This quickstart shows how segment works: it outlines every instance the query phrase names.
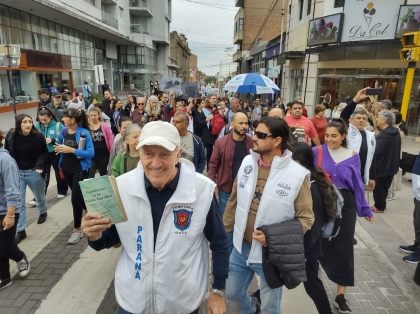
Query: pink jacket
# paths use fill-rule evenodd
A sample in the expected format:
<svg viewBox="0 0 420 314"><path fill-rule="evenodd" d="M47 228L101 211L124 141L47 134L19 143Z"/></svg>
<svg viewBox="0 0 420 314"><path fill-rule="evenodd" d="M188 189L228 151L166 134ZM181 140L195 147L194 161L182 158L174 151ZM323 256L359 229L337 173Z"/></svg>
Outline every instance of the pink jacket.
<svg viewBox="0 0 420 314"><path fill-rule="evenodd" d="M114 138L111 129L106 123L102 122L101 125L102 130L104 135L105 141L109 152L111 152L112 147L114 143Z"/></svg>

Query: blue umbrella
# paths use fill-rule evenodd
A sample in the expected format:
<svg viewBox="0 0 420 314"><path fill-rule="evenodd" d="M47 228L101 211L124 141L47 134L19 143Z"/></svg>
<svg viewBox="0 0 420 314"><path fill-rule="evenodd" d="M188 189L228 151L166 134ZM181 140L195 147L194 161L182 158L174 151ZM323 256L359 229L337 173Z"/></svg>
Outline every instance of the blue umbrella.
<svg viewBox="0 0 420 314"><path fill-rule="evenodd" d="M253 95L262 94L266 94L275 93L280 90L277 85L269 78L263 75L255 73L250 73L246 74L242 74L238 75L233 78L225 85L223 89L231 92L240 93L255 94Z"/></svg>

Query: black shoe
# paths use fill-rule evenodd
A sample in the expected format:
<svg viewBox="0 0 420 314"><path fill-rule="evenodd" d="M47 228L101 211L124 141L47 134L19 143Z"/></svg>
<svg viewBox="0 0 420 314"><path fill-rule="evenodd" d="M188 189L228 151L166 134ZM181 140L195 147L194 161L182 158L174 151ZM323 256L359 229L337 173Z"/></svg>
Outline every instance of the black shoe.
<svg viewBox="0 0 420 314"><path fill-rule="evenodd" d="M358 243L356 239L354 237L353 242L354 243L352 244L357 245L357 243Z"/></svg>
<svg viewBox="0 0 420 314"><path fill-rule="evenodd" d="M345 298L343 294L339 294L341 295L337 295L334 302L334 306L339 309L339 313L343 313L345 314L350 313L352 312L350 308L349 309L349 304L347 300Z"/></svg>
<svg viewBox="0 0 420 314"><path fill-rule="evenodd" d="M0 290L1 290L11 285L12 283L12 282L11 278L7 278L9 279L1 280L0 281Z"/></svg>
<svg viewBox="0 0 420 314"><path fill-rule="evenodd" d="M19 232L17 232L15 239L15 243L18 244L27 237L26 232L24 229L23 231Z"/></svg>
<svg viewBox="0 0 420 314"><path fill-rule="evenodd" d="M43 214L40 214L38 219L37 222L39 224L41 224L45 222L47 218L47 213Z"/></svg>
<svg viewBox="0 0 420 314"><path fill-rule="evenodd" d="M260 314L261 312L261 303L260 294L260 290L257 290L257 291L251 294L250 295L254 301L255 305L256 305L256 309L255 314Z"/></svg>
<svg viewBox="0 0 420 314"><path fill-rule="evenodd" d="M17 262L17 266L19 271L19 276L22 278L26 277L28 274L30 270L30 264L25 254L26 253L23 253L23 257L21 261Z"/></svg>

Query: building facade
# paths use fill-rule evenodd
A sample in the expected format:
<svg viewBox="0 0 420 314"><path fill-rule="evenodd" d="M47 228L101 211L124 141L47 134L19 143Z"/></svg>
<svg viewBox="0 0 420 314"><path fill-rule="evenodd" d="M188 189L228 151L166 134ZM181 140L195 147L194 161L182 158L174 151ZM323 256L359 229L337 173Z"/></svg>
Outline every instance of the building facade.
<svg viewBox="0 0 420 314"><path fill-rule="evenodd" d="M181 78L183 82L190 82L190 58L192 54L188 46L188 42L186 37L183 33L179 34L175 31L170 33L170 57L176 60L179 67L178 77Z"/></svg>
<svg viewBox="0 0 420 314"><path fill-rule="evenodd" d="M13 80L17 95L28 96L32 99L37 99L39 90L49 84L56 83L59 87L63 81L68 81L73 91L81 91L83 83L87 80L93 91L99 91L100 85L105 78L111 86L112 91L117 92L124 89L135 88L141 91L149 91L149 80L159 80L161 76L169 74L169 27L171 20L171 0L82 0L78 1L48 0L39 1L31 0L21 1L3 0L0 6L0 45L20 45L22 54L19 67L13 69ZM7 67L0 67L1 94L3 99L10 98L10 89L7 80Z"/></svg>
<svg viewBox="0 0 420 314"><path fill-rule="evenodd" d="M256 0L236 0L236 5L239 9L234 19L234 44L238 44L238 49L233 55L233 61L238 63L237 73L258 72L259 74L260 68L265 68L265 61L266 60L262 60L261 47L266 46L268 42L281 35L281 30L286 31L287 15L288 9L287 0L272 1ZM256 65L256 63L264 64L263 66ZM254 54L261 54L256 56Z"/></svg>
<svg viewBox="0 0 420 314"><path fill-rule="evenodd" d="M420 14L420 0L383 0L379 2L372 2L352 0L328 0L321 2L308 0L288 1L291 9L288 22L288 34L285 52L284 94L287 101L292 101L296 97L301 96L307 107L309 114L313 115L313 106L326 101L331 106L354 97L357 91L365 87L382 87L382 94L377 96L379 100L390 99L397 107L401 105L407 70L407 63L401 62L398 51L402 48L400 37L404 32L420 30L420 21L415 20L415 13ZM420 106L420 72L416 70L407 122L411 125L418 125Z"/></svg>

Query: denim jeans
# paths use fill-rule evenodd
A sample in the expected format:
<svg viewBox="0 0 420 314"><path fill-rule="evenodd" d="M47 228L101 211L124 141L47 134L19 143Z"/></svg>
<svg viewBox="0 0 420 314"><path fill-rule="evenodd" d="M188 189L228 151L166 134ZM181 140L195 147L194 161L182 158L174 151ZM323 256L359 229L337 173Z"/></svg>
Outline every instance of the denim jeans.
<svg viewBox="0 0 420 314"><path fill-rule="evenodd" d="M247 290L253 278L255 273L260 277L261 312L265 314L281 314L280 305L282 293L282 288L272 289L267 285L261 263L251 263L247 265L247 261L251 247L247 244L243 242L242 249L242 254L238 252L236 248L234 248L230 257L229 274L226 285L226 298L234 302L241 312L243 314L254 314L256 310L256 306L254 300L248 295Z"/></svg>
<svg viewBox="0 0 420 314"><path fill-rule="evenodd" d="M28 185L34 195L39 214L45 214L47 211L47 202L45 192L45 181L41 174L38 173L34 170L19 170L20 178L20 191L22 203L17 229L17 233L23 231L26 227L26 189Z"/></svg>
<svg viewBox="0 0 420 314"><path fill-rule="evenodd" d="M120 306L117 314L134 314L126 311L121 307ZM199 313L199 309L196 310L190 314L197 314Z"/></svg>
<svg viewBox="0 0 420 314"><path fill-rule="evenodd" d="M218 192L219 194L219 203L220 209L222 216L223 217L225 210L227 202L231 194L230 193L226 193L222 191L219 190Z"/></svg>

